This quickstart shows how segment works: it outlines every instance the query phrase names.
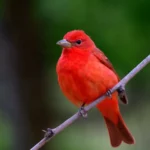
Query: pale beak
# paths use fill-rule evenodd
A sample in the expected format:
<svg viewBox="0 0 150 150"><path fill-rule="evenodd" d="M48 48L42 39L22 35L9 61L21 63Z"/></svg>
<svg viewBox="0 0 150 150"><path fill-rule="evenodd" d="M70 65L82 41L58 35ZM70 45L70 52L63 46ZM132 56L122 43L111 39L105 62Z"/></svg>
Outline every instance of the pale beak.
<svg viewBox="0 0 150 150"><path fill-rule="evenodd" d="M61 46L65 48L69 48L72 47L72 44L65 39L61 39L63 40L58 41L56 44Z"/></svg>

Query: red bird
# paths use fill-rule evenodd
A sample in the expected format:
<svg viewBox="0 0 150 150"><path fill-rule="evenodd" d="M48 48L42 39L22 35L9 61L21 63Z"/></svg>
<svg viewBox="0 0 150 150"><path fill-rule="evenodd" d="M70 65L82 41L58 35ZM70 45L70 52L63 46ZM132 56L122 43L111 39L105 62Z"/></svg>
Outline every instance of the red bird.
<svg viewBox="0 0 150 150"><path fill-rule="evenodd" d="M87 105L92 102L105 93L116 84L119 82L119 78L112 65L108 59L101 50L99 50L91 39L84 31L80 30L74 30L69 32L64 36L63 40L58 41L57 44L63 47L62 53L58 61L56 69L58 77L58 81L61 89L66 97L74 104L80 108L83 104ZM119 110L118 101L117 97L119 93L115 92L111 95L111 99L108 97L106 98L96 106L103 116L109 133L111 145L114 147L116 147L120 145L122 141L128 144L134 144L135 142L134 138L129 131L123 120ZM127 102L126 99L123 99L123 102Z"/></svg>

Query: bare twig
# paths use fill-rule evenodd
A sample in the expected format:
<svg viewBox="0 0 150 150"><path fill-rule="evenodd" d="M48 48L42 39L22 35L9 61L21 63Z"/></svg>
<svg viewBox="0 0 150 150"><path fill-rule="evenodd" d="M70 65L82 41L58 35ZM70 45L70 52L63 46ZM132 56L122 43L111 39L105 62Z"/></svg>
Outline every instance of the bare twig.
<svg viewBox="0 0 150 150"><path fill-rule="evenodd" d="M45 137L38 143L32 148L29 150L37 150L39 149L47 143L50 139L63 130L70 125L81 116L79 114L78 112L76 113L71 117L57 127L53 129L52 128L53 135L49 137ZM117 84L111 89L110 88L111 93L112 93L121 87L124 87L133 77L149 63L150 63L150 55L149 55L139 64L130 72ZM105 98L106 98L107 95L106 94L102 96L87 106L85 107L85 111L89 111L90 109L94 107Z"/></svg>

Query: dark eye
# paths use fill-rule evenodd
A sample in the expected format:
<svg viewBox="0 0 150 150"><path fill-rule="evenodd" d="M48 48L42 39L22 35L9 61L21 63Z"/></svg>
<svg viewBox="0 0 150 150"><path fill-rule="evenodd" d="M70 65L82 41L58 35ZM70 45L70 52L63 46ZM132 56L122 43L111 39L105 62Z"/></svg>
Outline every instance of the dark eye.
<svg viewBox="0 0 150 150"><path fill-rule="evenodd" d="M77 40L76 42L77 44L81 44L82 41L81 40Z"/></svg>

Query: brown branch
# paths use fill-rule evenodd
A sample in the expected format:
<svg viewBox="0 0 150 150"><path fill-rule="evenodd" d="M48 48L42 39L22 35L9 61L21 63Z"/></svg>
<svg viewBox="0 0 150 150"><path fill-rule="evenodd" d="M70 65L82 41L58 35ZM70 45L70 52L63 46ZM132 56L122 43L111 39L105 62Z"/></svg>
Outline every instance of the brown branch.
<svg viewBox="0 0 150 150"><path fill-rule="evenodd" d="M29 150L37 150L41 148L43 146L49 141L57 134L63 130L70 125L80 117L79 112L78 112L76 113L71 117L57 127L51 130L53 133L54 134L49 137L47 136L45 137L38 143L32 148ZM111 89L110 88L111 93L112 93L121 87L124 87L133 77L149 63L150 63L150 55L149 55L139 64L130 72L117 84ZM105 98L106 98L107 94L106 94L102 96L84 108L86 110L84 111L89 111L90 109L94 107L99 103Z"/></svg>

